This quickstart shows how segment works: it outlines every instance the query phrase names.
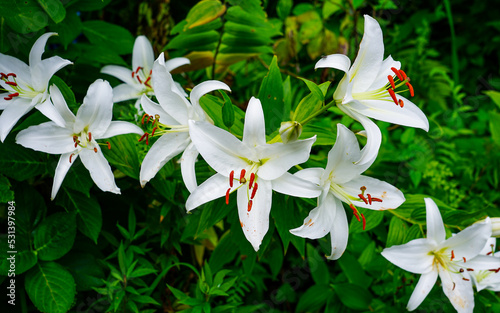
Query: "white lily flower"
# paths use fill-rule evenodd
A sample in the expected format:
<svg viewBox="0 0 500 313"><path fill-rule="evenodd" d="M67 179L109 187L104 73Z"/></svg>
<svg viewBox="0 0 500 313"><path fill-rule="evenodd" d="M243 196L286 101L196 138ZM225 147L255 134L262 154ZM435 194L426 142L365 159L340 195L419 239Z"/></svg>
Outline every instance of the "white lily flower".
<svg viewBox="0 0 500 313"><path fill-rule="evenodd" d="M341 124L337 124L337 140L329 153L326 169L318 168L310 168L299 171L294 175L304 179L316 183L321 194L318 200L318 206L312 210L302 226L289 231L293 234L305 238L315 239L323 237L330 233L332 251L328 259L336 260L341 257L346 248L349 234L349 227L347 217L342 202L348 204L353 211L354 215L358 220L363 222L363 230L366 222L364 215L359 213L356 207L361 207L376 210L394 209L400 206L405 200L403 193L393 186L384 181L361 175L372 163L356 164L361 155L358 142L353 132ZM371 160L376 159L372 156Z"/></svg>
<svg viewBox="0 0 500 313"><path fill-rule="evenodd" d="M51 99L63 125L59 125L53 121L30 127L22 131L17 135L16 142L25 147L51 154L61 154L55 173L51 196L54 199L69 169L76 158L80 156L83 164L89 171L93 180L101 190L119 194L120 190L115 183L113 173L96 140L112 137L117 135L131 133L141 134L144 132L139 127L131 123L122 121L112 121L112 89L108 82L99 79L90 86L81 106L75 116L68 107L59 89L54 84L50 88Z"/></svg>
<svg viewBox="0 0 500 313"><path fill-rule="evenodd" d="M260 101L252 97L248 105L245 117L244 130L242 141L238 140L234 135L207 122L190 120L189 125L191 138L196 147L206 161L217 173L208 179L192 192L186 203L186 210L190 211L205 203L217 198L225 196L228 204L231 192L237 191L237 202L240 224L247 239L257 251L269 227L269 218L272 202L272 190L298 197L317 197L320 191L312 184L286 172L293 166L307 161L312 145L316 139L315 137L286 144L280 143L266 144L264 115Z"/></svg>
<svg viewBox="0 0 500 313"><path fill-rule="evenodd" d="M470 273L474 271L496 269L500 267L500 259L479 254L491 236L491 223L488 218L484 222L475 224L465 229L454 236L447 239L443 222L438 208L432 199L425 198L427 217L427 238L416 239L404 244L384 249L382 255L395 265L407 271L418 274L422 274L410 298L407 308L410 312L419 306L431 290L439 275L444 292L458 313L473 312L474 300Z"/></svg>
<svg viewBox="0 0 500 313"><path fill-rule="evenodd" d="M421 128L428 131L429 126L427 118L421 110L413 103L399 94L402 90L396 90L406 85L412 97L414 93L409 77L400 69L401 65L399 61L394 61L390 55L384 60L384 48L382 31L377 21L370 16L365 15L364 33L356 59L352 66L349 58L342 54L334 54L323 58L316 63L315 68L333 68L341 70L346 73L340 82L334 94L334 99L338 107L348 115L362 124L367 133L367 142L359 163L371 162L367 156L376 156L381 143L381 131L369 117L383 121L406 126Z"/></svg>
<svg viewBox="0 0 500 313"><path fill-rule="evenodd" d="M45 33L37 39L32 48L29 55L29 66L23 62L16 58L6 55L0 53L0 108L3 112L0 117L0 141L4 141L6 137L20 118L26 114L35 107L48 117L52 118L53 109L49 97L48 83L52 76L59 70L72 62L55 56L42 60L41 58L48 38L58 33Z"/></svg>
<svg viewBox="0 0 500 313"><path fill-rule="evenodd" d="M142 35L137 37L134 44L132 58L132 70L122 66L108 65L101 69L101 73L109 74L125 82L113 88L113 102L119 102L127 100L136 99L136 107L138 110L142 95L150 96L154 95L154 90L151 84L153 64L155 60L153 48L147 37ZM175 58L165 62L165 66L169 72L174 69L186 64L191 64L188 58Z"/></svg>
<svg viewBox="0 0 500 313"><path fill-rule="evenodd" d="M500 292L500 267L495 269L472 271L469 272L472 280L478 291L485 289L491 290L496 292ZM500 251L495 253L496 243L496 238L492 237L488 239L488 240L485 246L478 255L485 255L496 259L500 259Z"/></svg>
<svg viewBox="0 0 500 313"><path fill-rule="evenodd" d="M183 151L180 162L183 180L188 190L192 192L197 186L195 171L195 162L199 153L190 138L188 120L205 121L213 123L209 116L204 112L199 103L200 98L206 93L220 89L230 91L229 87L223 82L213 80L201 83L193 88L190 94L190 102L177 87L167 67L162 53L153 66L153 85L159 105L154 102L144 95L142 96L141 103L144 110L149 116L154 118L153 122L156 127L152 130L152 135L161 135L148 152L143 161L140 172L140 180L142 187L156 175L159 170L171 159ZM150 134L145 134L147 140Z"/></svg>

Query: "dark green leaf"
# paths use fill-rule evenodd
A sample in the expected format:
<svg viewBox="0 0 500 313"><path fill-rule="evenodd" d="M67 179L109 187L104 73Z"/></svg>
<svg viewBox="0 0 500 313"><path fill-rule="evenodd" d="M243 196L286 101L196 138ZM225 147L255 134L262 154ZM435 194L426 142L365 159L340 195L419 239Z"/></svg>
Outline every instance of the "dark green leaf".
<svg viewBox="0 0 500 313"><path fill-rule="evenodd" d="M28 296L38 309L43 312L60 313L64 313L68 311L73 303L76 292L75 281L69 272L60 265L54 262L40 262L27 273L25 285Z"/></svg>
<svg viewBox="0 0 500 313"><path fill-rule="evenodd" d="M327 300L333 295L333 292L328 285L314 285L307 289L306 291L301 297L298 303L295 311L296 313L303 312L312 312L316 311L326 304Z"/></svg>
<svg viewBox="0 0 500 313"><path fill-rule="evenodd" d="M293 6L293 1L291 0L279 0L276 9L277 13L280 19L283 20L290 14L292 6Z"/></svg>
<svg viewBox="0 0 500 313"><path fill-rule="evenodd" d="M275 55L271 62L268 73L263 80L260 88L258 97L261 102L264 113L266 129L266 133L269 134L279 128L284 117L288 117L287 112L284 112L284 105L283 84L281 74L277 62L277 57Z"/></svg>
<svg viewBox="0 0 500 313"><path fill-rule="evenodd" d="M344 305L351 309L358 310L368 310L370 303L373 298L369 291L362 287L352 284L336 284L333 286L335 291Z"/></svg>
<svg viewBox="0 0 500 313"><path fill-rule="evenodd" d="M140 164L138 152L140 143L138 142L139 136L135 134L123 134L125 135L116 136L108 139L111 145L111 149L102 149L103 153L110 164L111 164L125 174L135 179L139 179Z"/></svg>
<svg viewBox="0 0 500 313"><path fill-rule="evenodd" d="M59 23L64 20L64 19L66 15L66 11L61 1L59 0L37 0L38 3L43 9L50 17L55 23Z"/></svg>
<svg viewBox="0 0 500 313"><path fill-rule="evenodd" d="M8 25L14 30L19 33L25 34L28 33L35 32L47 26L49 21L49 18L42 8L41 8L36 0L26 0L22 1L0 1L0 16L4 17Z"/></svg>
<svg viewBox="0 0 500 313"><path fill-rule="evenodd" d="M4 143L0 143L0 173L17 180L22 181L34 176L44 173L46 164L47 156L43 153L28 149L16 144L7 139Z"/></svg>
<svg viewBox="0 0 500 313"><path fill-rule="evenodd" d="M58 33L59 38L65 49L67 49L68 45L71 43L81 34L83 26L80 18L75 11L67 11L66 17L63 21L59 23L54 25L50 25L51 30Z"/></svg>
<svg viewBox="0 0 500 313"><path fill-rule="evenodd" d="M219 32L212 30L206 32L194 34L181 34L175 37L167 44L166 49L187 49L193 51L199 51L212 50L216 45L219 39Z"/></svg>
<svg viewBox="0 0 500 313"><path fill-rule="evenodd" d="M2 175L0 175L0 203L6 203L10 201L14 200L14 193L11 189L11 185L9 181L9 179Z"/></svg>
<svg viewBox="0 0 500 313"><path fill-rule="evenodd" d="M306 245L307 255L307 259L310 271L313 279L316 284L321 285L327 285L329 282L329 277L330 279L328 268L325 262L325 258L319 253L318 248L313 247L310 243Z"/></svg>
<svg viewBox="0 0 500 313"><path fill-rule="evenodd" d="M89 40L93 44L106 47L114 51L118 54L127 54L132 52L134 42L134 38L128 30L120 26L102 21L87 21L83 23L83 33Z"/></svg>
<svg viewBox="0 0 500 313"><path fill-rule="evenodd" d="M34 240L34 245L40 260L50 261L58 259L67 253L72 247L75 239L76 231L76 227L75 214L71 213L64 213L56 213L44 219L40 224L35 231Z"/></svg>
<svg viewBox="0 0 500 313"><path fill-rule="evenodd" d="M224 99L224 103L222 107L222 118L225 126L229 129L234 123L234 112L233 105L230 98L228 96L223 90L220 91Z"/></svg>
<svg viewBox="0 0 500 313"><path fill-rule="evenodd" d="M405 235L408 230L408 227L406 223L399 218L395 216L393 216L390 222L389 229L387 237L386 247L389 247L395 245L403 244L404 242Z"/></svg>

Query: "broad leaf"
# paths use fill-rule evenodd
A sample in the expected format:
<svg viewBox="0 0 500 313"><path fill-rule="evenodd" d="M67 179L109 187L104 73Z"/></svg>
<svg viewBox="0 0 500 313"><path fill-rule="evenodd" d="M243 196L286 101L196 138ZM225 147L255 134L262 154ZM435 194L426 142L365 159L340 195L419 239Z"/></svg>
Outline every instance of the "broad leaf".
<svg viewBox="0 0 500 313"><path fill-rule="evenodd" d="M59 212L61 213L56 213L44 219L40 224L35 231L34 242L35 249L40 260L50 261L58 259L67 253L72 247L75 239L76 231L76 227L75 214L71 213L67 213Z"/></svg>

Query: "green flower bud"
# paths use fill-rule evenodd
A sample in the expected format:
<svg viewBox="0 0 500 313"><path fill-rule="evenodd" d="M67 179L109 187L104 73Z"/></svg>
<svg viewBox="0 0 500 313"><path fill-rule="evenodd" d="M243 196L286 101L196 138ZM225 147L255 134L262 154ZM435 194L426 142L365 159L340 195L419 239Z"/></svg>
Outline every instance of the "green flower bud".
<svg viewBox="0 0 500 313"><path fill-rule="evenodd" d="M282 141L284 143L292 142L298 139L302 132L302 126L299 122L295 121L289 121L287 122L282 122L281 125L280 130L279 130Z"/></svg>

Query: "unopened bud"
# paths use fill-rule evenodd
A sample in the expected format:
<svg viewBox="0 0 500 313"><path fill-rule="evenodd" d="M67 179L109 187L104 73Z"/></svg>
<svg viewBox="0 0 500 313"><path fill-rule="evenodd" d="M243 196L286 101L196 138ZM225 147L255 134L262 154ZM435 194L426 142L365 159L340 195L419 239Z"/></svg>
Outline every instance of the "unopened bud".
<svg viewBox="0 0 500 313"><path fill-rule="evenodd" d="M282 142L286 144L286 143L295 141L298 139L302 132L302 126L299 122L295 121L290 121L286 122L282 122L281 125L279 132L280 132L280 136L282 140Z"/></svg>
<svg viewBox="0 0 500 313"><path fill-rule="evenodd" d="M493 217L495 218L490 218L491 223L492 227L492 237L500 237L500 218L498 217Z"/></svg>

